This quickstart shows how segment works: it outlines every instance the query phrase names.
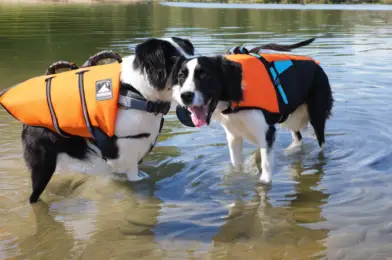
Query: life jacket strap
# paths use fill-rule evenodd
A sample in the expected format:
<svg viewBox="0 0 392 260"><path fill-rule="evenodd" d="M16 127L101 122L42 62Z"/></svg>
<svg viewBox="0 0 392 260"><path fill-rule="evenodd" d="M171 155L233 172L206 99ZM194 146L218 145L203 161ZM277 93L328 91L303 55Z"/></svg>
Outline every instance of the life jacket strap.
<svg viewBox="0 0 392 260"><path fill-rule="evenodd" d="M52 104L51 95L51 82L53 77L50 77L45 80L46 84L46 95L47 103L50 113L52 121L52 123L57 133L61 136L67 138L71 137L70 136L62 131L59 126L57 118Z"/></svg>
<svg viewBox="0 0 392 260"><path fill-rule="evenodd" d="M135 88L128 84L123 84L120 89L120 93L118 103L122 108L127 109L133 109L143 111L150 113L154 113L156 115L160 113L165 115L169 112L170 108L170 102L155 102L146 100Z"/></svg>
<svg viewBox="0 0 392 260"><path fill-rule="evenodd" d="M143 162L143 158L149 153L150 153L155 146L159 135L158 134L153 144L151 144L150 149L149 149L138 163L139 164L141 164ZM164 123L164 118L162 117L160 124L159 133L160 133L163 127Z"/></svg>

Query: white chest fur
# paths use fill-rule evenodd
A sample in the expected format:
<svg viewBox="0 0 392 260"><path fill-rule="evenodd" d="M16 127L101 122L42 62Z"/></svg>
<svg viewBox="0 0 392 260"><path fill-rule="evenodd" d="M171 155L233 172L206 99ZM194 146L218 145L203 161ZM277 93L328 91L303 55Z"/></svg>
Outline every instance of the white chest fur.
<svg viewBox="0 0 392 260"><path fill-rule="evenodd" d="M251 124L248 119L249 119L249 114L254 112L251 110L245 110L230 114L222 114L221 111L228 107L224 105L221 109L219 105L218 106L214 113L212 118L220 123L224 128L227 134L234 136L243 138L253 144L257 144L257 139L253 131L249 130L249 124Z"/></svg>
<svg viewBox="0 0 392 260"><path fill-rule="evenodd" d="M112 160L108 160L108 164L112 166L114 172L123 173L130 175L137 174L138 170L138 163L146 154L154 143L158 135L162 116L161 114L155 115L154 114L136 110L129 110L119 109L117 117L115 135L119 137L117 141L117 145L119 149L119 158ZM147 137L139 138L122 138L120 137L135 136L140 135L141 134L151 134Z"/></svg>

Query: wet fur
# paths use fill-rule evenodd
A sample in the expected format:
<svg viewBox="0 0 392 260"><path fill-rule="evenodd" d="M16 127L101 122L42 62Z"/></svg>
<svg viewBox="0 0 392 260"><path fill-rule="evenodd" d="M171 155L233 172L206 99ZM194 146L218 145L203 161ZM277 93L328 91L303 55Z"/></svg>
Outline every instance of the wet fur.
<svg viewBox="0 0 392 260"><path fill-rule="evenodd" d="M97 145L94 140L73 136L67 139L45 128L24 125L22 132L22 141L24 149L24 157L27 167L31 170L32 186L33 190L29 200L31 204L36 203L57 168L59 155L64 154L72 158L85 162L101 158L106 161L112 168L114 173L125 173L129 179L138 179L138 163L148 151L158 135L162 116L140 111L119 109L116 122L115 137ZM193 55L193 46L189 41L174 37L165 39L150 39L140 44L136 48L135 55L123 58L121 79L122 87L130 84L138 90L147 100L154 101L160 100L165 101L172 101L172 90L166 87L166 81L175 61L174 57L185 55Z"/></svg>

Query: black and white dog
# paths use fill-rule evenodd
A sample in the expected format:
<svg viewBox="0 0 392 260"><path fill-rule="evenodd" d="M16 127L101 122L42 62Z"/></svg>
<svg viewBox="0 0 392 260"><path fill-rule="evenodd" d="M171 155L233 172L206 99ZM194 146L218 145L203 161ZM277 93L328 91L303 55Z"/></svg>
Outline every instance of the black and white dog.
<svg viewBox="0 0 392 260"><path fill-rule="evenodd" d="M328 78L322 68L314 62L305 69L295 69L295 67L299 68L302 61L294 62L294 77L299 82L306 82L306 86L295 83L296 89L288 90L298 96L298 101L288 114L271 113L265 110L248 108L234 113L228 113L233 103L243 101L243 73L241 65L222 56L215 57L200 57L188 59L182 58L175 69L174 77L170 79L173 89L174 98L180 105L177 114L180 120L186 125L199 127L208 123L211 118L221 123L226 133L232 165L236 167L241 165L243 161L243 139L247 140L260 148L261 154L261 167L262 171L260 180L265 183L270 183L272 179L274 156L272 147L275 139L275 124L280 123L282 127L292 130L293 142L289 148L301 145L302 137L300 132L310 122L315 131L320 147L323 145L325 124L331 113L333 102L332 93ZM259 82L261 88L263 83ZM308 77L307 73L312 73ZM189 123L184 123L187 119Z"/></svg>
<svg viewBox="0 0 392 260"><path fill-rule="evenodd" d="M54 132L45 128L23 125L22 140L24 148L24 158L28 167L31 171L33 193L30 197L30 203L36 203L56 169L58 157L61 153L82 161L90 161L96 157L104 159L112 168L113 173L125 173L129 181L138 181L149 176L138 171L138 164L154 144L160 131L163 115L132 109L119 109L116 119L115 136L105 141L98 146L94 141L76 136L65 138ZM165 102L170 103L172 99L172 88L167 86L166 82L175 63L175 57L186 57L194 55L194 48L190 41L180 38L173 37L160 39L152 38L136 46L135 54L124 58L122 64L120 93L122 89L135 92L147 101L156 102Z"/></svg>

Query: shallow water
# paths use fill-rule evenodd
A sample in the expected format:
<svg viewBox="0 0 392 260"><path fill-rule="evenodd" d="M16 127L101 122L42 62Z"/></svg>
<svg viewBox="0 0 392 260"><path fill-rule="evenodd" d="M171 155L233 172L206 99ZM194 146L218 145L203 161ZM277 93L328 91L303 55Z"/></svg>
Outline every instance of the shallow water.
<svg viewBox="0 0 392 260"><path fill-rule="evenodd" d="M93 53L110 48L124 55L131 53L134 45L151 36L181 36L190 38L200 54L220 54L232 46L244 43L252 45L273 42L291 43L319 35L315 43L295 52L312 56L319 60L330 78L336 100L332 119L327 122L327 142L321 154L310 130L305 133L305 144L302 151L290 155L283 150L290 144L290 132L278 131L276 149L276 169L271 187L259 185L255 161L261 160L254 146L245 145L246 163L243 173L230 169L228 151L222 128L217 124L197 130L181 126L172 113L168 116L158 145L144 161L142 169L152 175L152 182L132 185L115 181L85 166L77 165L61 168L51 181L43 197L44 202L32 206L27 203L30 190L29 174L24 165L20 140L21 125L4 111L0 111L0 259L305 259L309 258L334 259L385 259L392 256L392 137L391 104L392 58L392 11L295 10L197 9L142 4L138 5L0 5L0 88L4 89L27 78L43 73L48 65L55 60L66 59L80 64Z"/></svg>

